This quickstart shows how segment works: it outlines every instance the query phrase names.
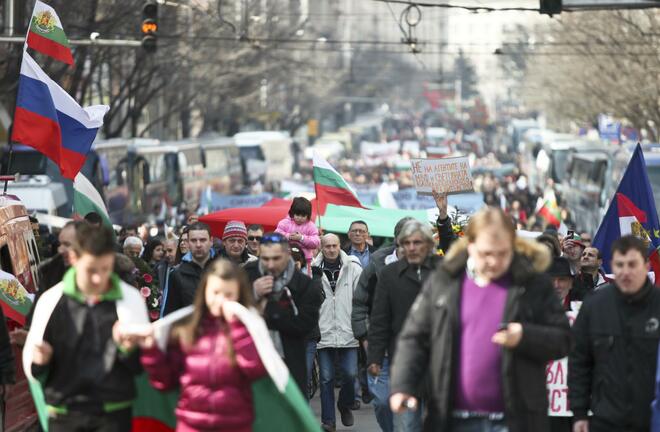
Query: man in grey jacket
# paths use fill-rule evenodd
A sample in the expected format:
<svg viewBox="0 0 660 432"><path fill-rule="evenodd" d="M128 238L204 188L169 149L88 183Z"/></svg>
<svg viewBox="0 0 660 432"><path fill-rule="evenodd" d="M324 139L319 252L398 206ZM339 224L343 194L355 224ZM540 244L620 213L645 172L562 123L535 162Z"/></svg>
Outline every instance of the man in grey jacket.
<svg viewBox="0 0 660 432"><path fill-rule="evenodd" d="M341 370L342 383L337 403L337 407L340 412L342 424L350 427L354 422L351 410L355 394L354 382L357 374L357 354L358 342L354 337L351 326L351 314L353 294L362 270L359 260L354 256L350 256L340 249L340 239L334 234L327 234L321 238L321 252L311 264L323 271L322 284L326 298L321 307L319 325L321 336L318 348L321 388L321 417L324 430L333 432L336 426L334 400L335 359Z"/></svg>

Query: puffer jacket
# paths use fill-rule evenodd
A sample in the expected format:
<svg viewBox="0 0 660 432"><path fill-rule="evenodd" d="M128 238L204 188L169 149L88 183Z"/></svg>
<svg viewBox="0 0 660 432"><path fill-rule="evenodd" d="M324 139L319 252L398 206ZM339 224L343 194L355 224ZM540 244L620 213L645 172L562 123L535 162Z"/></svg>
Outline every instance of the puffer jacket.
<svg viewBox="0 0 660 432"><path fill-rule="evenodd" d="M321 339L317 346L318 349L327 348L353 348L358 347L358 342L354 337L351 325L351 318L353 295L362 271L358 257L348 255L342 250L340 254L341 266L334 293L327 277L324 273L321 280L325 295L325 299L321 307L319 324ZM319 254L312 263L312 267L321 267L323 260L323 255Z"/></svg>
<svg viewBox="0 0 660 432"><path fill-rule="evenodd" d="M570 348L571 338L569 323L548 276L542 273L548 266L550 258L546 249L538 243L517 239L514 256L509 269L511 281L508 291L502 322L520 322L523 328L522 337L517 347L511 349L503 348L501 375L506 422L510 432L550 432L547 413L546 368L548 361L566 356ZM430 390L424 431L446 430L452 414L459 356L459 346L461 328L460 303L462 284L468 258L466 238L456 241L434 274L429 277L411 309L399 337L391 371L391 393L415 394L421 382L428 383Z"/></svg>
<svg viewBox="0 0 660 432"><path fill-rule="evenodd" d="M251 383L267 374L250 335L244 325L237 320L228 324L222 321L208 318L202 324L202 335L190 349L183 349L179 343L173 342L168 346L167 353L163 353L156 347L142 351L141 361L153 386L159 390L169 390L181 385L181 392L176 410L177 422L177 431L218 431L251 432L254 418ZM228 353L228 337L230 336L236 362L233 365Z"/></svg>
<svg viewBox="0 0 660 432"><path fill-rule="evenodd" d="M318 231L314 223L310 221L302 225L298 225L290 216L288 216L279 222L277 227L276 232L282 234L288 239L290 235L299 232L304 238L298 242L292 242L292 244L299 244L308 263L313 259L313 251L320 246L320 239Z"/></svg>

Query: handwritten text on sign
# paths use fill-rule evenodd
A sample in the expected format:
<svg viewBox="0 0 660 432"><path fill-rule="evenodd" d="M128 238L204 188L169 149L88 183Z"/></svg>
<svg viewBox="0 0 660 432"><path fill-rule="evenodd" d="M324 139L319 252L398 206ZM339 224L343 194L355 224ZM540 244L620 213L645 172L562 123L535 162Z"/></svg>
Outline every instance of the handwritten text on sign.
<svg viewBox="0 0 660 432"><path fill-rule="evenodd" d="M559 360L551 361L546 367L546 385L549 405L548 408L548 416L567 417L573 415L570 409L568 401L568 358L563 358ZM567 316L571 325L572 325L577 315L577 311L567 311Z"/></svg>
<svg viewBox="0 0 660 432"><path fill-rule="evenodd" d="M456 158L432 159L411 159L411 167L414 184L418 194L431 195L434 190L440 193L446 193L450 194L474 190L468 157L458 157Z"/></svg>

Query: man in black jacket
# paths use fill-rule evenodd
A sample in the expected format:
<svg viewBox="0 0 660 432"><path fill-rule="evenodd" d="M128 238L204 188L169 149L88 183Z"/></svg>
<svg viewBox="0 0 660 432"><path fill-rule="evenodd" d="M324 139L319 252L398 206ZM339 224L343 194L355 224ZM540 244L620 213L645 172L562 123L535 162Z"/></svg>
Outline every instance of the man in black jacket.
<svg viewBox="0 0 660 432"><path fill-rule="evenodd" d="M209 226L200 222L196 222L188 227L188 238L189 252L183 256L181 263L173 270L169 277L169 285L166 293L163 297L164 306L162 309L164 316L183 307L191 305L202 274L204 270L215 257L215 252L212 248L211 235Z"/></svg>
<svg viewBox="0 0 660 432"><path fill-rule="evenodd" d="M394 229L394 245L380 248L371 255L369 265L364 268L354 294L353 300L352 325L355 337L359 340L365 340L367 336L368 323L373 303L373 296L380 272L385 266L398 260L397 249L397 238L405 222L415 218L405 217L398 221ZM436 223L439 237L439 248L446 252L456 237L452 229L452 221L447 212L447 200L446 195L434 194L439 213Z"/></svg>
<svg viewBox="0 0 660 432"><path fill-rule="evenodd" d="M545 432L549 431L545 373L547 361L565 356L570 348L570 331L568 321L547 275L540 273L549 265L549 253L543 245L518 239L511 219L500 208L486 208L473 215L466 230L466 236L454 244L435 273L428 279L410 311L399 337L393 362L390 406L394 412L418 409L418 391L422 381L427 384L430 395L425 423L425 430L470 431L507 430L511 432Z"/></svg>
<svg viewBox="0 0 660 432"><path fill-rule="evenodd" d="M405 255L398 261L388 265L381 271L375 291L374 303L371 315L368 339L368 358L367 356L370 389L375 396L374 403L377 419L385 431L391 430L387 402L389 367L395 354L397 336L402 327L409 310L427 277L431 274L440 258L433 254L435 244L430 226L416 220L410 220L404 224L397 239ZM421 431L421 417L418 412L391 418L392 426L398 431Z"/></svg>
<svg viewBox="0 0 660 432"><path fill-rule="evenodd" d="M585 299L573 328L575 347L569 358L569 403L575 419L574 432L634 432L649 431L651 415L650 406L653 399L658 343L660 339L660 293L647 277L648 265L648 248L642 240L632 236L624 236L612 244L612 267L615 281L599 289ZM594 414L588 418L589 410Z"/></svg>
<svg viewBox="0 0 660 432"><path fill-rule="evenodd" d="M307 382L306 349L310 334L317 328L323 296L320 285L296 269L291 257L287 238L277 233L267 233L261 239L259 260L247 264L244 268L253 284L255 297L263 307L263 316L270 331L273 342L303 394L307 396Z"/></svg>

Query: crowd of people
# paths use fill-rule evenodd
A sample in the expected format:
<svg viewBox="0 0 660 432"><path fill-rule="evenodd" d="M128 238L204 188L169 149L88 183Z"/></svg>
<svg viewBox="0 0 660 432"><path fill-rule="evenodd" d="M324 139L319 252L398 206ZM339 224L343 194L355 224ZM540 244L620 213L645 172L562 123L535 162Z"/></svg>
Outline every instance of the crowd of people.
<svg viewBox="0 0 660 432"><path fill-rule="evenodd" d="M131 403L135 396L134 376L144 369L156 390L181 389L176 414L178 431L250 431L254 416L250 384L267 373L246 327L236 319L232 303L256 311L264 321L272 343L305 399L311 397L318 382L322 430L335 431L338 423L358 429L353 412L371 405L381 431L470 431L517 432L660 431L660 406L653 405L660 324L660 295L648 275L647 244L633 236L622 237L612 245L612 275L603 274L601 252L591 244L590 233L560 235L552 226L532 240L519 237L516 230L530 227L524 216L534 200L519 179L503 188L486 176L481 185L488 205L470 217L469 222L457 232L447 211L447 196L434 194L439 216L434 224L406 217L393 226L392 242L375 249L367 221L354 220L346 233L320 233L313 222L311 202L304 198L294 198L289 213L273 233L238 220L227 222L221 236L214 237L209 227L192 214L181 229L157 232L126 226L118 235L103 226L98 214L67 224L59 231L56 253L39 266L39 289L26 328L5 333L7 342L31 348L31 375L42 379L51 431L130 431ZM547 364L568 357L566 394L569 410L556 417L548 414ZM158 345L148 322L190 311L173 325L165 346ZM5 344L0 352L0 376L5 384L12 381L14 364Z"/></svg>

